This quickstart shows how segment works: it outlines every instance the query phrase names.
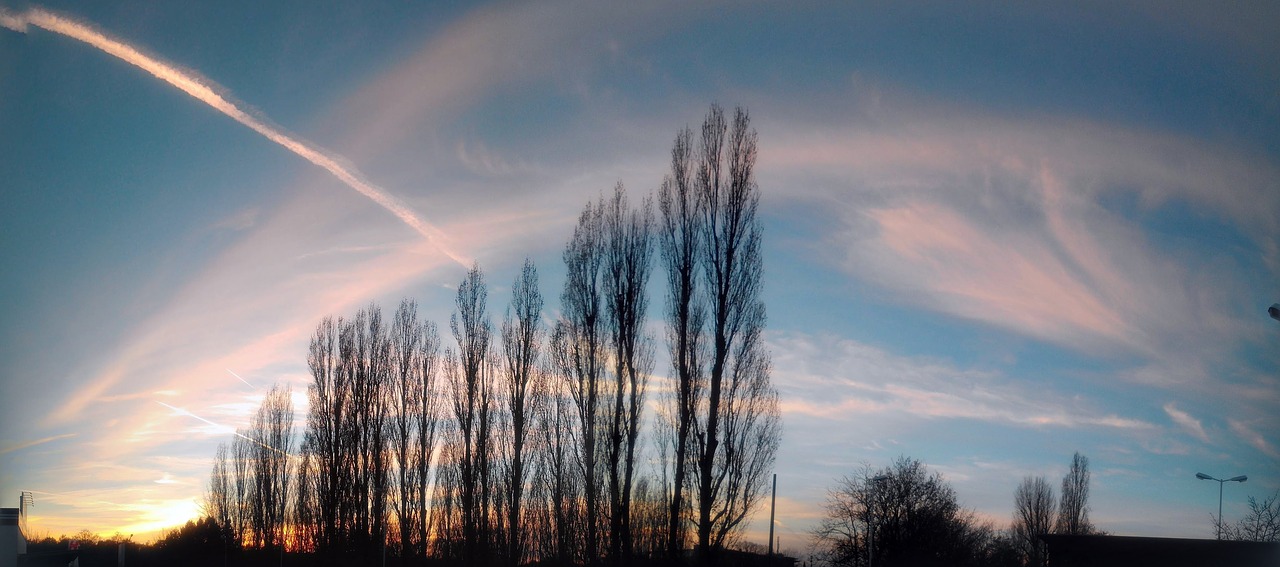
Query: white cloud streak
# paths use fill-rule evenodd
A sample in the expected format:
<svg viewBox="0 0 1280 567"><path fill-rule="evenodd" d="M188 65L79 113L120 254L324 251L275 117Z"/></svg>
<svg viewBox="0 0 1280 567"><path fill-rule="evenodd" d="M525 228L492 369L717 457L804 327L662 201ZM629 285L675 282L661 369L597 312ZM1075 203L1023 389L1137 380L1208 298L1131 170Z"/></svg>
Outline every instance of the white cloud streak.
<svg viewBox="0 0 1280 567"><path fill-rule="evenodd" d="M121 41L111 38L89 26L37 7L33 7L19 14L0 11L0 25L17 32L25 33L29 26L35 26L85 43L145 71L211 107L315 165L325 169L343 183L378 204L435 245L439 251L460 265L469 266L470 260L453 250L444 234L383 189L371 183L353 166L342 163L342 159L305 140L288 134L265 118L256 116L237 105L218 91L227 91L212 81L178 69L166 62L148 55Z"/></svg>
<svg viewBox="0 0 1280 567"><path fill-rule="evenodd" d="M1198 439L1204 442L1209 442L1209 438L1200 420L1196 419L1186 412L1178 409L1173 401L1163 406L1164 411L1174 422L1186 430Z"/></svg>
<svg viewBox="0 0 1280 567"><path fill-rule="evenodd" d="M16 443L0 450L0 455L11 453L24 449L43 444L63 439L71 438L77 435L73 433L51 436L39 439Z"/></svg>
<svg viewBox="0 0 1280 567"><path fill-rule="evenodd" d="M1251 445L1266 454L1274 458L1280 457L1280 451L1278 451L1269 443L1265 437L1253 428L1241 421L1234 419L1228 419L1229 424L1234 432Z"/></svg>
<svg viewBox="0 0 1280 567"><path fill-rule="evenodd" d="M957 368L946 362L899 356L869 345L825 335L815 336L795 332L775 333L769 343L775 353L776 379L783 394L782 408L785 415L803 415L821 420L847 421L858 416L900 414L923 419L965 419L1030 428L1057 427L1073 428L1096 427L1116 430L1151 431L1155 426L1143 420L1101 411L1088 401L1062 395L1042 387L1028 388L998 372Z"/></svg>

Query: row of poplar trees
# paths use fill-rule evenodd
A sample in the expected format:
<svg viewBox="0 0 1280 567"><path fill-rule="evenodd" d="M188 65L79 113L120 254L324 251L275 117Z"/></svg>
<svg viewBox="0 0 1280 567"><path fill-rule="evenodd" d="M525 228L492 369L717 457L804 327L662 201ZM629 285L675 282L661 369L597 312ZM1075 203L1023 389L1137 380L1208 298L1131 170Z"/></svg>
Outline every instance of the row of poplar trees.
<svg viewBox="0 0 1280 567"><path fill-rule="evenodd" d="M440 560L476 564L614 565L650 561L718 563L723 549L734 542L764 491L780 439L780 409L762 336L766 318L761 293L762 261L759 191L753 174L758 142L746 112L738 108L731 120L714 104L698 132L685 128L675 138L670 169L657 194L657 216L650 198L633 207L622 185L584 208L563 251L565 278L558 313L545 308L535 265L527 260L513 285L510 302L496 330L488 312L488 287L478 264L460 282L449 328L452 340L443 340L432 322L419 319L416 302L404 299L388 321L374 304L347 318L325 318L318 326L309 346L309 409L300 446L292 446L292 408L287 390L269 393L251 426L217 451L205 510L238 546L314 551L334 560L375 560L380 553L406 560ZM671 366L667 375L654 374L657 341L647 326L649 282L657 264L665 278L665 342Z"/></svg>

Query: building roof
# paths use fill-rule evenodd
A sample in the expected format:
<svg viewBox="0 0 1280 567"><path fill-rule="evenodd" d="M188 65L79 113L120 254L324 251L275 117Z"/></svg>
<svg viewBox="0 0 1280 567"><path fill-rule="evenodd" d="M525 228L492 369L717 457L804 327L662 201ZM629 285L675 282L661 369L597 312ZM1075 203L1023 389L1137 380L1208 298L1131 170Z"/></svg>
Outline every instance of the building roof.
<svg viewBox="0 0 1280 567"><path fill-rule="evenodd" d="M1227 565L1242 567L1280 567L1280 542L1259 542L1099 535L1073 535L1047 534L1039 537L1047 544L1051 567L1105 567L1118 566L1130 567L1147 565L1166 567L1203 567Z"/></svg>

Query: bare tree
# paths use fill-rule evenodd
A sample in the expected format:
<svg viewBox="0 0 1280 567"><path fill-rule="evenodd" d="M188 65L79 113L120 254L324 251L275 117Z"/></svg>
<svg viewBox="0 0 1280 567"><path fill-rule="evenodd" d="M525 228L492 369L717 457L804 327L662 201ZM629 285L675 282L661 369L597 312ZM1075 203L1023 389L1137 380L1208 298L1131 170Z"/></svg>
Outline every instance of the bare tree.
<svg viewBox="0 0 1280 567"><path fill-rule="evenodd" d="M435 362L438 350L438 338L433 324L418 321L416 302L406 299L401 302L392 325L390 350L393 361L393 378L389 394L392 407L390 432L397 472L395 511L397 516L397 529L401 558L424 553L428 532L426 520L428 515L427 503L431 453L434 449L437 400L434 390Z"/></svg>
<svg viewBox="0 0 1280 567"><path fill-rule="evenodd" d="M602 278L607 342L613 361L613 407L609 410L607 447L609 503L610 507L609 556L615 563L632 555L631 496L635 473L635 460L647 381L653 362L653 341L643 332L648 302L646 290L652 263L652 208L648 201L635 211L630 208L623 186L619 182L611 199L602 205Z"/></svg>
<svg viewBox="0 0 1280 567"><path fill-rule="evenodd" d="M673 363L674 383L670 400L671 499L668 509L668 554L675 556L684 542L683 527L687 486L696 489L697 552L704 562L715 562L713 552L731 538L762 493L765 476L775 458L780 426L776 393L770 382L770 361L761 339L766 317L760 294L762 273L761 228L757 217L759 190L753 174L758 140L744 109L736 110L730 127L721 108L713 105L701 128L696 150L692 132L687 129L677 135L672 153L672 168L659 191L661 256L668 275L668 345Z"/></svg>
<svg viewBox="0 0 1280 567"><path fill-rule="evenodd" d="M349 512L347 497L351 480L347 475L350 455L354 450L347 432L349 420L347 416L350 394L349 376L341 351L347 325L340 319L326 317L319 324L310 342L307 360L313 382L308 386L309 407L307 433L304 441L305 453L314 464L316 475L314 480L317 526L317 549L322 552L336 551L345 539L349 527L346 517Z"/></svg>
<svg viewBox="0 0 1280 567"><path fill-rule="evenodd" d="M714 551L731 542L760 498L777 450L780 422L769 357L762 340L766 312L760 297L762 270L758 188L753 175L757 138L740 108L729 124L719 106L712 106L697 142L689 128L677 135L670 171L658 195L662 218L656 226L650 200L633 209L620 183L611 197L587 204L562 255L567 269L560 314L546 343L540 323L542 300L530 262L516 281L512 306L503 325L501 354L491 344L492 326L486 314L487 289L477 264L460 284L451 328L458 347L446 350L441 364L435 326L418 320L415 302L404 300L389 325L373 303L348 319L324 318L309 344L309 408L288 520L289 477L290 423L276 408L262 410L249 430L241 431L215 463L207 504L241 543L247 536L263 547L283 544L289 524L299 547L366 562L379 547L396 542L401 557L436 554L479 563L502 556L512 565L534 558L593 565L663 550L670 558L682 554L694 525L699 556L710 563ZM660 474L644 478L637 469L654 345L644 329L655 230L668 280L667 343L673 363L672 387L664 391L655 425ZM443 400L451 402L451 415L443 417ZM438 452L441 466L431 471Z"/></svg>
<svg viewBox="0 0 1280 567"><path fill-rule="evenodd" d="M1012 528L1016 540L1027 562L1029 567L1041 567L1048 564L1047 550L1040 536L1051 532L1055 515L1055 502L1051 486L1044 477L1033 477L1027 476L1015 491L1015 510Z"/></svg>
<svg viewBox="0 0 1280 567"><path fill-rule="evenodd" d="M319 325L309 348L308 363L313 379L308 391L310 403L305 445L315 473L314 488L316 494L317 548L324 553L354 553L369 561L385 541L390 478L389 413L388 392L391 381L390 339L379 308L371 304L349 320L326 318Z"/></svg>
<svg viewBox="0 0 1280 567"><path fill-rule="evenodd" d="M553 367L543 371L546 387L546 402L538 413L537 428L541 445L539 471L535 485L544 504L541 511L545 528L540 539L541 557L559 565L568 565L573 563L582 523L580 503L582 491L576 469L576 452L579 445L574 436L579 429L576 425L576 411L568 390L568 378ZM566 347L565 339L558 334L564 331L558 325L556 334L550 342L553 359L563 360L567 355L559 351Z"/></svg>
<svg viewBox="0 0 1280 567"><path fill-rule="evenodd" d="M1250 513L1234 525L1221 525L1222 539L1229 540L1267 542L1280 542L1280 490L1261 501L1252 496L1248 497ZM1214 521L1220 521L1219 517Z"/></svg>
<svg viewBox="0 0 1280 567"><path fill-rule="evenodd" d="M232 525L233 539L237 546L244 546L247 542L252 526L251 515L254 484L252 463L253 459L253 447L251 439L248 435L249 431L237 429L231 445L232 489Z"/></svg>
<svg viewBox="0 0 1280 567"><path fill-rule="evenodd" d="M590 202L584 209L563 254L566 270L566 279L561 298L562 315L553 332L553 358L558 372L567 379L568 389L577 411L577 466L583 492L584 563L591 565L599 561L600 525L600 497L604 467L599 463L598 453L604 432L601 403L603 393L606 352L604 321L605 308L600 285L602 262L602 207Z"/></svg>
<svg viewBox="0 0 1280 567"><path fill-rule="evenodd" d="M430 524L431 501L431 466L437 444L438 426L440 419L440 399L437 374L440 341L435 324L428 321L421 325L417 353L415 357L417 368L416 373L419 378L415 422L416 439L411 454L416 469L412 477L416 480L413 500L416 507L414 516L417 521L415 529L418 553L427 554L430 536L432 532Z"/></svg>
<svg viewBox="0 0 1280 567"><path fill-rule="evenodd" d="M763 497L768 475L772 469L780 440L780 415L776 390L771 387L769 359L763 349L749 344L760 340L758 332L743 342L746 355L736 358L727 378L723 392L723 456L719 457L718 470L719 495L713 503L711 545L717 548L725 547L742 523Z"/></svg>
<svg viewBox="0 0 1280 567"><path fill-rule="evenodd" d="M1073 456L1072 463L1068 472L1063 478L1057 519L1054 526L1054 533L1074 535L1084 535L1093 533L1094 529L1089 520L1088 514L1089 510L1088 503L1090 476L1088 458L1076 451Z"/></svg>
<svg viewBox="0 0 1280 567"><path fill-rule="evenodd" d="M543 300L539 290L537 270L531 261L526 261L512 288L512 300L501 329L503 351L506 412L509 423L506 430L509 441L506 445L509 451L502 482L502 492L507 513L505 531L505 555L511 565L519 565L528 546L524 517L525 486L529 482L531 469L528 447L534 418L540 413L546 396L541 371L543 340L541 321Z"/></svg>
<svg viewBox="0 0 1280 567"><path fill-rule="evenodd" d="M392 504L397 520L396 525L402 558L412 554L414 527L417 523L416 516L417 507L415 501L417 480L416 475L417 469L413 456L415 437L415 424L416 406L420 403L416 359L418 343L421 339L416 304L405 298L400 304L394 316L390 336L390 351L392 359L392 381L389 394L392 407L390 440L393 452L396 477L395 498Z"/></svg>
<svg viewBox="0 0 1280 567"><path fill-rule="evenodd" d="M204 500L203 509L204 515L213 519L218 526L224 540L224 545L229 545L233 533L234 495L234 484L228 464L228 447L226 443L220 443L217 447L210 476L210 480Z"/></svg>
<svg viewBox="0 0 1280 567"><path fill-rule="evenodd" d="M294 508L292 523L294 527L293 548L300 551L315 552L319 526L317 491L316 486L318 475L314 452L305 439L300 449L300 459L296 468Z"/></svg>
<svg viewBox="0 0 1280 567"><path fill-rule="evenodd" d="M687 127L677 135L673 146L671 171L662 182L658 197L661 216L659 227L660 257L666 271L668 293L665 314L667 325L667 341L673 368L671 394L667 401L669 417L664 423L672 430L666 435L670 448L666 545L667 557L679 557L687 539L685 528L689 506L685 491L693 459L691 438L698 401L704 392L703 345L704 304L699 293L699 258L702 250L698 194L693 181L693 156L692 133Z"/></svg>
<svg viewBox="0 0 1280 567"><path fill-rule="evenodd" d="M453 517L461 537L461 559L467 563L480 563L490 543L491 469L493 446L492 430L494 404L493 361L491 355L491 324L486 313L487 287L478 264L473 266L458 287L455 313L451 318L451 328L458 347L457 355L447 350L446 378L450 386L453 415L449 453L453 476L456 512Z"/></svg>
<svg viewBox="0 0 1280 567"><path fill-rule="evenodd" d="M696 442L698 475L698 550L704 561L711 562L713 547L721 545L726 534L734 529L749 510L750 495L763 489L763 474L757 478L732 478L743 473L772 467L778 441L767 442L768 436L779 434L775 419L754 420L734 412L777 412L776 394L771 394L768 357L759 338L765 323L765 307L759 298L762 274L761 229L756 214L760 193L755 181L756 135L744 110L738 108L729 129L722 110L714 104L703 125L696 173L703 247L700 262L703 271L710 338L707 398L698 411ZM734 381L756 382L764 391L752 398L756 403L732 404ZM739 452L754 452L751 467L733 467L734 455ZM761 425L742 439L732 435L733 419L743 428ZM739 495L729 493L734 487L746 497L745 508L733 502ZM737 444L741 440L753 445Z"/></svg>
<svg viewBox="0 0 1280 567"><path fill-rule="evenodd" d="M654 560L664 556L666 549L666 531L667 527L666 508L668 497L663 491L663 485L658 477L651 475L640 475L636 482L632 499L631 534L634 555L644 560Z"/></svg>
<svg viewBox="0 0 1280 567"><path fill-rule="evenodd" d="M913 459L899 457L891 466L876 470L866 466L856 475L843 477L828 493L823 520L812 533L819 557L829 565L852 566L936 565L959 566L984 564L994 537L991 527L977 522L973 512L960 507L954 491L938 473L930 474L921 462Z"/></svg>
<svg viewBox="0 0 1280 567"><path fill-rule="evenodd" d="M350 535L358 553L372 560L386 540L387 498L390 479L390 462L387 391L391 380L391 363L389 333L380 308L372 304L357 313L351 325L350 340L344 342L344 357L352 362L345 366L351 374L351 405L348 411L356 449L356 460L353 469L355 481L354 500L354 528Z"/></svg>
<svg viewBox="0 0 1280 567"><path fill-rule="evenodd" d="M292 450L293 428L293 408L290 391L277 385L272 388L262 401L252 421L250 432L251 441L249 445L252 462L253 489L250 501L250 515L255 546L269 548L284 544L291 472L288 459Z"/></svg>

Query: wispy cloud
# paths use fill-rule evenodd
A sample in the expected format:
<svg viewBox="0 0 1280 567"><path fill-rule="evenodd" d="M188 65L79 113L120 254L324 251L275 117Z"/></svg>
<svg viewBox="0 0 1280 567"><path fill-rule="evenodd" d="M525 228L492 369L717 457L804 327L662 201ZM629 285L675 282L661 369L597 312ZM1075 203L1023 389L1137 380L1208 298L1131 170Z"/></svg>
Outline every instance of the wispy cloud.
<svg viewBox="0 0 1280 567"><path fill-rule="evenodd" d="M1177 408L1175 402L1170 402L1163 406L1164 410L1173 421L1201 441L1205 442L1209 442L1209 438L1202 425L1201 421L1196 419L1186 412Z"/></svg>
<svg viewBox="0 0 1280 567"><path fill-rule="evenodd" d="M1280 452L1260 433L1244 422L1229 417L1228 422L1232 430L1248 443L1260 451L1274 458L1280 457Z"/></svg>
<svg viewBox="0 0 1280 567"><path fill-rule="evenodd" d="M315 202L302 195L293 204L262 220L239 241L208 262L151 317L125 333L117 356L83 370L87 377L44 418L50 424L79 420L90 405L107 397L163 389L179 390L187 396L208 383L242 383L226 371L230 367L243 376L282 365L296 364L304 358L306 341L321 316L342 314L436 270L455 264L433 252L430 242L394 240L396 228L376 224L378 230L366 230L359 236L394 243L366 253L338 253L320 256L308 255L308 251L343 248L361 222L349 227L341 203Z"/></svg>
<svg viewBox="0 0 1280 567"><path fill-rule="evenodd" d="M868 414L895 414L928 419L967 419L1033 428L1048 427L1097 427L1124 430L1153 430L1155 426L1143 420L1106 412L1077 397L1058 394L1044 388L1031 389L1019 381L990 370L961 369L940 361L911 359L854 341L828 336L813 336L793 332L774 334L770 342L775 354L776 379L783 394L782 408L785 414L804 415L825 420L865 419Z"/></svg>
<svg viewBox="0 0 1280 567"><path fill-rule="evenodd" d="M76 437L75 433L64 434L56 435L34 440L19 442L0 449L0 455L8 454L28 448L64 439Z"/></svg>
<svg viewBox="0 0 1280 567"><path fill-rule="evenodd" d="M1230 355L1233 344L1255 327L1239 318L1235 304L1280 267L1280 220L1263 210L1280 210L1280 170L1272 160L1247 150L1163 133L1062 117L1014 118L860 86L850 93L851 102L823 124L795 113L777 123L769 152L762 152L759 172L788 195L815 202L838 224L836 232L821 243L830 259L858 278L875 283L904 302L985 323L1091 354L1145 357L1185 368ZM1154 235L1145 223L1188 207L1206 222L1225 221L1238 230L1242 241L1262 256L1261 265L1240 265L1250 250L1224 254Z"/></svg>
<svg viewBox="0 0 1280 567"><path fill-rule="evenodd" d="M414 230L435 244L440 251L461 265L469 265L470 261L455 251L446 235L384 190L367 181L359 171L340 157L324 150L312 143L290 134L257 113L231 100L226 89L208 79L180 69L158 58L144 54L139 49L105 34L87 25L37 7L30 7L24 13L0 13L0 23L11 30L23 32L31 25L81 41L143 70L220 112L306 160L326 170L345 184L384 208Z"/></svg>
<svg viewBox="0 0 1280 567"><path fill-rule="evenodd" d="M631 4L605 4L571 1L528 4L499 4L476 9L427 38L411 55L354 93L347 105L354 133L351 143L359 153L382 154L417 132L437 130L443 121L461 114L485 96L499 88L545 80L549 75L564 79L609 58L616 49L620 36L643 37L659 31L655 23L682 16L666 2Z"/></svg>

